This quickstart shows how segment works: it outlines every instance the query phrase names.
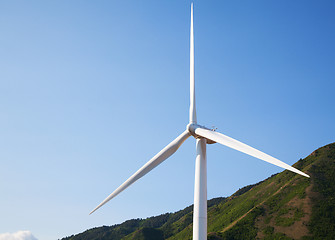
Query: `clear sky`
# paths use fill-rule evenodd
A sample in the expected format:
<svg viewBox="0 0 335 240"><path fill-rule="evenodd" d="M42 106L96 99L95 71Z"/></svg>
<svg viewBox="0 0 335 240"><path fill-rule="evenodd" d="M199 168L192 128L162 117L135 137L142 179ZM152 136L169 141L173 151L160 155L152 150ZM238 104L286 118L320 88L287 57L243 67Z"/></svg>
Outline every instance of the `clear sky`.
<svg viewBox="0 0 335 240"><path fill-rule="evenodd" d="M175 212L193 203L195 140L190 138L173 156L92 215L87 214L132 174L184 130L188 121L189 89L189 49L190 1L17 1L0 1L0 234L28 231L40 240L52 240L81 232L89 228L120 223L131 218L143 218L167 212ZM232 1L195 1L194 11L196 91L198 122L208 127L216 126L220 132L237 139L290 164L308 155L317 148L335 141L335 80L335 6L334 1L285 0L281 1ZM243 186L261 181L282 169L214 143L208 146L208 198L230 195Z"/></svg>

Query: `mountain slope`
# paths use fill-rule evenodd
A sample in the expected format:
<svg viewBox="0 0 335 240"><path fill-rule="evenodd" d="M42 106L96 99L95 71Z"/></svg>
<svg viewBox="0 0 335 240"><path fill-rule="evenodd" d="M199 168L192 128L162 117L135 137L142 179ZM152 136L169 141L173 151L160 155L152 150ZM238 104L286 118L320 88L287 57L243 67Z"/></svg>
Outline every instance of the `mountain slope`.
<svg viewBox="0 0 335 240"><path fill-rule="evenodd" d="M208 201L208 239L306 239L335 239L335 142L319 149L304 159L301 159L293 166L311 175L310 179L298 175L285 170L257 184L244 187L228 198L217 198ZM81 234L61 239L65 240L74 240L97 239L103 240L120 239L153 239L157 240L162 239L192 239L192 205L183 210L145 219L138 219L130 220L118 225L90 229Z"/></svg>

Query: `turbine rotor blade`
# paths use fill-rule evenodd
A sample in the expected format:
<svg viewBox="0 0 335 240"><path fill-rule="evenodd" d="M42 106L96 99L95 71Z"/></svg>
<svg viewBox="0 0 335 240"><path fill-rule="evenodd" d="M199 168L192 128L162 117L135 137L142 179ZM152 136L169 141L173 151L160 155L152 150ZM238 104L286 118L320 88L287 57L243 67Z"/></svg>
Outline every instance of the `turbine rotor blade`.
<svg viewBox="0 0 335 240"><path fill-rule="evenodd" d="M260 151L245 144L227 136L223 134L206 129L199 127L195 129L195 134L199 136L203 137L221 144L239 151L252 156L260 159L267 162L283 168L301 175L306 177L310 177L310 176L295 168L271 156Z"/></svg>
<svg viewBox="0 0 335 240"><path fill-rule="evenodd" d="M149 172L154 168L158 166L161 163L168 158L177 151L177 150L182 144L190 135L190 133L186 130L157 154L128 179L121 185L112 193L101 203L89 214L91 214L101 207L128 187L140 178L147 174Z"/></svg>
<svg viewBox="0 0 335 240"><path fill-rule="evenodd" d="M191 5L191 18L190 37L190 101L189 118L189 122L191 123L195 123L197 122L196 115L195 96L195 88L194 69L194 40L193 21L193 2Z"/></svg>

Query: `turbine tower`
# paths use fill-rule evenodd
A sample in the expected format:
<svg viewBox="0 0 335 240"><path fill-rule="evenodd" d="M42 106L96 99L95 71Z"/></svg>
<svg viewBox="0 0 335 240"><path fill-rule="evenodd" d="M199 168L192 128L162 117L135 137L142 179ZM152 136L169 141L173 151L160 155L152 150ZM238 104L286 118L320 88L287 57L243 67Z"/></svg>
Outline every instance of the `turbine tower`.
<svg viewBox="0 0 335 240"><path fill-rule="evenodd" d="M113 192L89 214L91 214L109 201L161 163L175 153L185 140L191 136L193 136L196 140L196 155L195 174L194 197L193 224L193 240L203 240L207 239L207 169L206 148L206 144L218 143L249 155L275 165L291 171L306 177L310 176L293 167L273 157L232 138L200 125L197 123L196 114L195 91L194 68L194 43L193 20L193 2L191 8L190 44L190 98L189 123L186 127L186 130L151 159Z"/></svg>

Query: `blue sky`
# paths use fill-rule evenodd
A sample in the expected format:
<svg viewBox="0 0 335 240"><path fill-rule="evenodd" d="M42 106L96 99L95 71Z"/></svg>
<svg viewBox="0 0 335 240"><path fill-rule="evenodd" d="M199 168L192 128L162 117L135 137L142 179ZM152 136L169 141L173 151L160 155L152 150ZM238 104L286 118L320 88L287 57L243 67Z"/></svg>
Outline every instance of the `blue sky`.
<svg viewBox="0 0 335 240"><path fill-rule="evenodd" d="M0 165L0 216L0 233L28 230L38 239L51 240L77 233L96 226L117 224L131 218L143 218L181 209L193 203L195 141L189 138L175 155L92 215L87 214L126 179L184 130L188 121L189 89L189 45L190 1L50 1L0 1ZM219 131L291 164L305 157L317 148L334 141L335 123L334 102L335 54L334 1L298 1L196 1L194 10L195 42L195 72L198 122L209 127L216 126ZM208 147L208 198L230 195L241 187L261 181L282 169L214 143Z"/></svg>

